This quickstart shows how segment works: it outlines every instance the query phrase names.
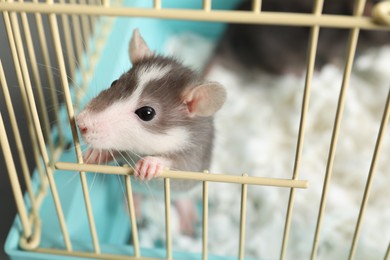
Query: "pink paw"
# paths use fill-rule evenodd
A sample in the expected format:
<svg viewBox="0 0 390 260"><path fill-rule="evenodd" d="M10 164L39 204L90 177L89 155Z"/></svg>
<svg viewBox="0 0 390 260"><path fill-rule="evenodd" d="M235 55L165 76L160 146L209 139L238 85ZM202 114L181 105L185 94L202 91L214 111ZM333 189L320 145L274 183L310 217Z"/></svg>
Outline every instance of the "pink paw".
<svg viewBox="0 0 390 260"><path fill-rule="evenodd" d="M167 167L170 167L171 163L170 161L166 159L161 157L156 157L148 156L139 160L135 167L135 170L134 175L142 180L150 180L155 177L159 176L163 170Z"/></svg>
<svg viewBox="0 0 390 260"><path fill-rule="evenodd" d="M105 150L88 149L86 153L83 156L84 162L90 164L106 164L114 159L111 153Z"/></svg>

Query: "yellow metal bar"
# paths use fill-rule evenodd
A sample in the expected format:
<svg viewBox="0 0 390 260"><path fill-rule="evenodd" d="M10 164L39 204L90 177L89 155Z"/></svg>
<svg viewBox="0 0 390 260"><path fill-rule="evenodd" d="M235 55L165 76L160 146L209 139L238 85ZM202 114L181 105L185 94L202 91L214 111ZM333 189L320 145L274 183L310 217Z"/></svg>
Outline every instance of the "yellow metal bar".
<svg viewBox="0 0 390 260"><path fill-rule="evenodd" d="M389 245L385 254L384 260L390 260L390 242Z"/></svg>
<svg viewBox="0 0 390 260"><path fill-rule="evenodd" d="M64 217L55 182L53 175L52 169L50 163L48 152L47 152L43 135L38 114L36 109L36 105L33 93L29 74L24 51L17 18L16 13L10 13L11 19L12 25L13 23L14 38L21 68L24 80L25 85L22 86L27 95L29 108L33 120L33 124L38 141L38 145L40 150L52 193L54 202L56 207L57 213L64 239L65 245L67 250L71 251L71 244L66 226Z"/></svg>
<svg viewBox="0 0 390 260"><path fill-rule="evenodd" d="M89 53L89 46L90 32L90 28L88 18L89 17L85 15L81 15L81 23L82 33L84 41L84 49L85 53ZM88 6L86 0L79 0L79 5L82 6Z"/></svg>
<svg viewBox="0 0 390 260"><path fill-rule="evenodd" d="M41 221L39 217L39 216L30 215L29 220L31 224L32 222L33 228L33 232L31 236L30 237L26 237L22 236L20 239L19 244L20 248L24 250L32 250L36 249L39 245L40 244L42 227L41 226Z"/></svg>
<svg viewBox="0 0 390 260"><path fill-rule="evenodd" d="M29 107L26 95L22 73L18 55L16 48L15 39L14 37L10 19L8 12L3 12L3 18L6 30L8 37L10 47L15 69L17 78L20 88L20 92L22 100L23 107L26 115L28 131L30 138L32 146L34 160L41 180L41 188L43 191L46 187L46 179L41 164L38 146L37 142L37 138L35 134L35 130L33 126L33 120L31 115L29 111Z"/></svg>
<svg viewBox="0 0 390 260"><path fill-rule="evenodd" d="M15 115L11 98L5 76L1 60L0 61L0 83L5 102L7 108L12 130L14 135L15 142L19 157L20 162L28 194L30 199L32 212L34 216L38 216L38 211L37 204L35 198L30 174L26 157L26 154L23 146L21 137L19 129Z"/></svg>
<svg viewBox="0 0 390 260"><path fill-rule="evenodd" d="M367 180L359 214L354 234L351 248L349 256L349 259L354 259L356 251L357 244L359 237L363 220L364 218L367 205L374 175L383 140L385 136L387 126L389 121L390 113L390 88L389 91L381 123L380 129L378 135L370 168Z"/></svg>
<svg viewBox="0 0 390 260"><path fill-rule="evenodd" d="M38 248L33 251L35 252L48 254L59 255L69 256L81 258L96 259L101 259L105 260L109 259L116 260L139 260L140 258L125 255L121 255L104 253L98 254L90 252L75 251L69 252L64 250L56 249L42 248ZM161 258L142 257L142 260L161 260Z"/></svg>
<svg viewBox="0 0 390 260"><path fill-rule="evenodd" d="M131 229L132 234L135 257L141 257L140 252L137 227L136 221L136 217L135 213L133 196L132 194L131 179L129 175L127 175L126 177L125 175L125 179L127 194L127 200L129 209L131 226L132 231Z"/></svg>
<svg viewBox="0 0 390 260"><path fill-rule="evenodd" d="M62 48L59 33L57 21L55 14L49 14L49 22L52 34L52 37L59 69L62 88L64 92L64 97L67 110L68 114L69 123L70 123L75 150L78 162L82 163L83 161L80 145L78 138L73 109L67 78L65 66L64 58L62 54ZM100 254L100 248L98 239L90 200L88 187L86 177L84 172L80 172L80 179L83 191L84 199L85 204L87 213L89 226L94 247L95 253ZM53 0L46 0L53 5Z"/></svg>
<svg viewBox="0 0 390 260"><path fill-rule="evenodd" d="M202 258L203 260L207 260L208 258L208 183L209 182L205 181L203 183L203 213L202 240ZM209 172L205 171L206 174Z"/></svg>
<svg viewBox="0 0 390 260"><path fill-rule="evenodd" d="M24 32L26 43L27 48L29 56L31 68L35 83L35 88L37 91L38 101L39 108L40 108L43 125L43 131L46 139L45 139L48 144L49 149L50 153L54 153L54 145L51 138L50 132L51 132L46 103L43 92L41 80L38 68L35 54L35 50L32 39L31 35L30 28L26 12L21 13L22 24ZM22 2L24 0L19 0Z"/></svg>
<svg viewBox="0 0 390 260"><path fill-rule="evenodd" d="M24 237L29 238L32 234L32 228L30 223L28 219L28 214L23 200L23 196L20 185L17 175L15 165L12 157L12 153L9 144L6 132L1 113L0 114L0 145L2 149L8 174L11 184L11 186L16 204L18 213L20 218L23 229L22 231Z"/></svg>
<svg viewBox="0 0 390 260"><path fill-rule="evenodd" d="M71 12L72 16L73 31L74 35L73 39L75 40L76 54L76 62L78 62L80 70L83 66L83 61L82 57L83 53L82 36L81 29L80 20L78 16L73 12ZM77 5L76 0L70 0L71 5L80 6L78 5ZM76 91L80 90L78 89L80 88L76 88Z"/></svg>
<svg viewBox="0 0 390 260"><path fill-rule="evenodd" d="M211 0L203 0L203 10L206 11L211 11L211 9L212 5Z"/></svg>
<svg viewBox="0 0 390 260"><path fill-rule="evenodd" d="M161 9L161 0L154 0L154 9L158 9L157 10Z"/></svg>
<svg viewBox="0 0 390 260"><path fill-rule="evenodd" d="M207 173L192 172L176 171L164 170L158 178L164 178L193 180L204 181L219 182L232 183L256 185L273 186L281 187L308 188L308 181L300 180L294 180L273 178L253 177L249 176L247 177L224 174L205 174ZM58 162L54 165L57 169L71 171L81 171L102 173L109 174L113 174L128 175L132 174L133 170L127 167L110 166L106 165L83 164L63 162Z"/></svg>
<svg viewBox="0 0 390 260"><path fill-rule="evenodd" d="M0 10L4 11L27 12L33 12L61 14L87 15L110 16L140 17L184 20L205 21L224 22L241 23L264 24L294 26L316 26L336 28L356 28L378 30L389 30L389 27L374 23L370 17L333 15L324 14L318 17L311 14L285 13L277 12L262 12L258 14L252 12L242 11L227 11L217 10L210 12L206 12L202 10L172 9L162 9L157 12L153 9L141 8L118 7L88 6L82 6L75 4L55 4L51 5L26 3L18 3L12 4L7 2L0 5Z"/></svg>
<svg viewBox="0 0 390 260"><path fill-rule="evenodd" d="M294 180L298 179L299 175L304 140L306 121L307 116L309 107L310 93L315 65L315 61L318 42L319 32L320 29L319 26L313 26L311 31L308 48L306 74L304 92L301 109L301 116L299 126L298 136L296 150L294 166L293 173L293 178ZM280 258L281 260L285 259L287 249L290 230L293 211L295 195L295 190L293 187L290 191L288 206L286 215L282 246L281 251ZM321 15L323 7L323 0L317 0L314 7L313 14L317 16Z"/></svg>
<svg viewBox="0 0 390 260"><path fill-rule="evenodd" d="M169 178L165 178L164 180L164 184L165 204L165 214L166 226L166 241L167 259L172 259L172 239L171 235L170 210L170 201L171 203L170 194L170 180Z"/></svg>
<svg viewBox="0 0 390 260"><path fill-rule="evenodd" d="M260 0L251 0L253 1L252 4L252 11L256 13L260 13L261 11L261 7L262 1Z"/></svg>
<svg viewBox="0 0 390 260"><path fill-rule="evenodd" d="M75 78L75 74L76 68L75 64L76 60L75 59L75 53L73 45L73 41L70 26L69 19L69 15L62 14L61 16L63 27L63 31L65 42L66 51L66 55L68 60L69 68L69 77L74 80ZM60 0L60 3L65 3L65 0Z"/></svg>
<svg viewBox="0 0 390 260"><path fill-rule="evenodd" d="M247 192L247 184L242 184L241 197L241 202L240 221L240 226L239 245L239 253L238 257L240 260L244 259L245 253L245 238L246 218L246 212ZM247 173L242 175L244 178L248 177Z"/></svg>
<svg viewBox="0 0 390 260"><path fill-rule="evenodd" d="M345 103L346 96L353 64L359 33L359 28L355 27L351 32L348 45L348 51L343 78L342 85L340 91L336 114L332 135L328 158L324 182L323 181L323 186L321 199L316 228L313 243L311 257L312 260L316 258L318 247L319 241L319 235L321 230L322 222L325 211L326 204L329 185L332 174L335 155L341 121ZM363 13L365 2L365 0L358 0L354 15L357 16L361 16Z"/></svg>
<svg viewBox="0 0 390 260"><path fill-rule="evenodd" d="M58 135L60 139L61 145L63 141L63 127L60 119L59 118L59 103L56 90L56 86L53 74L53 69L50 58L48 45L41 14L36 12L35 16L37 28L38 36L41 48L42 56L45 67L47 82L49 86L50 95L51 99L51 105L54 112L55 123L58 129ZM33 4L38 4L38 0L33 0ZM52 156L51 159L55 159Z"/></svg>

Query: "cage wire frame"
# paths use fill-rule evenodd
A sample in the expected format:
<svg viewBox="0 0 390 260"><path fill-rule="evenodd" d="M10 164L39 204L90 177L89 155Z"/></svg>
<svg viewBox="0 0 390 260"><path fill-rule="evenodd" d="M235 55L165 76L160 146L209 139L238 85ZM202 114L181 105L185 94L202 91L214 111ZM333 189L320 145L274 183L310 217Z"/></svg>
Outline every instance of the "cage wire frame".
<svg viewBox="0 0 390 260"><path fill-rule="evenodd" d="M43 253L105 259L128 259L129 255L102 254L96 230L85 173L89 172L124 175L134 251L134 258L142 257L139 246L131 180L132 169L128 167L84 164L75 122L74 110L91 80L94 60L99 59L99 51L112 21L111 17L137 17L184 20L300 26L310 27L311 31L309 40L306 73L292 179L283 179L252 177L245 174L238 176L224 174L196 173L165 170L160 177L164 179L166 237L166 259L172 259L172 242L170 220L170 179L197 180L203 182L203 212L202 259L208 259L208 182L226 182L241 185L241 201L238 258L244 260L247 185L264 185L289 188L290 192L280 253L280 259L285 259L289 238L296 188L307 188L309 182L299 179L300 165L305 133L305 126L308 110L319 32L321 27L350 29L348 50L333 128L317 222L311 252L311 259L316 259L320 234L326 205L329 183L331 177L344 105L360 30L390 30L390 2L386 1L376 4L371 17L363 17L365 0L355 0L355 8L352 16L322 14L324 0L315 0L313 12L309 14L270 12L262 12L261 7L261 0L253 0L252 11L238 11L212 10L212 0L203 0L203 8L199 10L162 8L162 0L153 0L153 8L138 8L119 6L106 0L102 2L94 0L61 0L55 3L51 0L26 2L9 0L0 0L0 7L3 17L14 63L32 146L34 159L40 181L39 190L34 194L29 170L3 67L0 59L0 72L1 86L14 135L13 142L7 135L2 116L0 113L0 142L22 227L20 247L25 250ZM93 247L93 252L74 251L70 239L56 185L53 175L56 169L79 172ZM58 158L66 145L63 136L64 127L59 118L60 103L56 95L51 62L47 48L48 43L42 21L44 14L48 17L53 44L69 123L71 128L77 163L58 162ZM38 212L49 187L51 191L64 242L65 250L40 248L41 223ZM390 116L390 88L389 90L371 163L349 254L349 259L354 259L377 162ZM54 125L50 125L40 77L37 67L28 68L27 59L37 63L26 13L33 13L35 17L43 59L47 68L45 72L50 87L52 104L56 118ZM15 164L20 164L26 185L29 204L24 201ZM72 102L69 80L80 78L81 88L74 88L75 94ZM66 52L71 54L64 57L58 22L61 18ZM20 159L13 158L9 142L15 143ZM97 44L92 48L87 42L83 47L81 39L88 39L93 36ZM384 250L384 259L390 259L390 242L388 248ZM97 23L104 24L103 30L97 32L93 26ZM37 101L32 90L33 82L37 87ZM53 140L50 135L56 133L57 139ZM70 29L69 19L75 25ZM85 56L90 57L91 61L87 62ZM22 39L22 29L26 40Z"/></svg>

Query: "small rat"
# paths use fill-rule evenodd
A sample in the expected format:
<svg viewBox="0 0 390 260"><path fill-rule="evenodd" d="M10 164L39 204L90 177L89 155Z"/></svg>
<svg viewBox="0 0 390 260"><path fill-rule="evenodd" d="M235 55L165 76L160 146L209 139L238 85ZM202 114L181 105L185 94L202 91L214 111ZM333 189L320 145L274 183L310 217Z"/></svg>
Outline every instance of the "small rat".
<svg viewBox="0 0 390 260"><path fill-rule="evenodd" d="M132 68L111 83L110 88L104 90L89 102L75 119L84 142L89 145L89 150L84 154L84 158L87 163L98 163L111 161L116 153L131 152L142 157L135 165L134 175L142 180L148 180L159 175L165 167L173 169L187 171L203 171L209 168L214 135L213 116L225 102L227 94L223 86L215 82L205 82L192 70L173 58L157 55L150 51L146 43L136 28L129 43L129 52ZM172 181L172 190L186 190L194 185L194 181Z"/></svg>
<svg viewBox="0 0 390 260"><path fill-rule="evenodd" d="M306 64L306 60L310 31L310 27L296 26L281 26L246 24L229 24L216 47L214 56L205 70L206 74L214 62L218 62L226 67L236 70L242 69L246 71L257 70L259 69L268 73L278 75L289 73L296 74L300 74L304 71ZM325 65L331 63L340 63L347 50L347 43L350 30L344 29L321 28L319 37L316 62L316 69L319 70ZM311 0L264 0L262 3L262 11L298 13L312 13L314 2ZM390 36L389 32L379 32L367 30L361 30L358 43L358 54L369 47L378 46L390 43ZM352 15L355 0L328 0L324 1L323 14L346 15ZM252 6L252 1L245 0L238 5L237 10L244 11L250 11ZM369 16L373 5L379 1L367 1L364 11L364 15Z"/></svg>

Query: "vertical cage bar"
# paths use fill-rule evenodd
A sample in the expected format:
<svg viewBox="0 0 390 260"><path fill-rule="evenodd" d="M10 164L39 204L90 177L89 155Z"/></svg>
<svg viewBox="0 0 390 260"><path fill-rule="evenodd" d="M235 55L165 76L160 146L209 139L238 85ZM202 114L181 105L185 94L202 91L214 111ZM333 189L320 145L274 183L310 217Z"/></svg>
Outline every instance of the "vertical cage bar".
<svg viewBox="0 0 390 260"><path fill-rule="evenodd" d="M301 116L299 126L298 135L295 158L293 173L293 179L295 180L299 178L300 164L301 160L304 141L305 130L307 114L309 109L310 93L312 84L312 80L315 66L316 54L318 44L319 30L320 30L319 26L312 27L309 42L309 48L308 52L306 74L304 92L301 108ZM281 260L285 259L290 231L296 190L293 187L290 191L288 206L285 220L285 224L282 244L280 256ZM317 0L314 7L313 14L317 16L321 15L323 7L323 0Z"/></svg>
<svg viewBox="0 0 390 260"><path fill-rule="evenodd" d="M206 11L210 11L212 6L212 4L211 0L203 0L203 10Z"/></svg>
<svg viewBox="0 0 390 260"><path fill-rule="evenodd" d="M17 175L16 170L8 140L6 133L4 123L0 112L0 145L2 149L5 162L13 193L19 215L23 229L23 235L28 239L32 234L32 229L30 223L28 219L28 214L23 199L23 195L21 190L19 181Z"/></svg>
<svg viewBox="0 0 390 260"><path fill-rule="evenodd" d="M56 208L57 214L62 232L65 244L65 246L68 251L72 251L72 248L67 228L65 222L64 216L61 204L59 198L53 174L50 164L49 156L46 149L44 139L40 125L40 123L32 90L31 83L26 62L26 59L23 47L16 13L12 12L10 14L13 27L14 37L15 43L24 80L25 85L21 86L27 95L29 107L32 117L36 135L37 135L38 143L41 153L49 183L52 192L53 198Z"/></svg>
<svg viewBox="0 0 390 260"><path fill-rule="evenodd" d="M138 258L140 255L141 257L140 252L137 227L136 221L136 217L135 213L133 196L131 183L131 179L130 175L126 175L125 177L127 196L127 200L130 214L130 218L133 243L135 254L134 256Z"/></svg>
<svg viewBox="0 0 390 260"><path fill-rule="evenodd" d="M64 35L65 45L67 56L69 60L69 69L70 71L69 76L73 81L75 78L75 73L76 69L75 62L75 54L73 45L71 32L69 20L69 16L65 14L62 14L61 16L63 27L63 31ZM60 3L65 3L65 0L60 0Z"/></svg>
<svg viewBox="0 0 390 260"><path fill-rule="evenodd" d="M76 62L78 62L78 67L81 69L83 66L83 61L82 56L83 52L82 37L80 21L79 17L76 15L72 15L72 20L73 36L74 34L73 39L75 39L75 43L76 51L75 50L76 58ZM70 0L70 3L73 4L77 4L76 0ZM76 88L77 91L80 88Z"/></svg>
<svg viewBox="0 0 390 260"><path fill-rule="evenodd" d="M53 74L53 68L51 64L50 56L49 55L47 42L43 24L42 17L40 13L35 13L35 17L36 21L38 36L41 48L43 61L45 65L46 76L49 87L51 99L51 103L54 113L55 122L57 126L59 138L61 143L63 142L63 127L61 121L59 117L59 103L56 91L56 87ZM33 3L38 3L38 0L33 0Z"/></svg>
<svg viewBox="0 0 390 260"><path fill-rule="evenodd" d="M261 11L262 0L251 0L253 1L252 4L252 11L256 13L262 12Z"/></svg>
<svg viewBox="0 0 390 260"><path fill-rule="evenodd" d="M39 70L38 70L34 47L32 40L27 14L24 12L21 13L22 24L24 32L26 43L27 48L30 60L30 63L35 83L39 102L39 108L40 108L43 125L43 131L46 138L46 142L48 143L49 150L52 155L54 151L54 145L51 138L50 131L51 133L46 103L43 92L42 87L41 79L39 74ZM19 1L23 3L23 0Z"/></svg>
<svg viewBox="0 0 390 260"><path fill-rule="evenodd" d="M161 0L154 0L154 9L161 9Z"/></svg>
<svg viewBox="0 0 390 260"><path fill-rule="evenodd" d="M10 118L11 128L14 134L15 143L19 155L20 163L25 181L27 190L31 204L31 208L35 218L38 214L37 205L34 194L31 178L29 171L28 165L25 152L23 146L22 141L14 111L13 106L8 88L8 84L7 84L1 60L0 61L0 83L3 94L8 112L9 118ZM12 171L12 164L11 169Z"/></svg>
<svg viewBox="0 0 390 260"><path fill-rule="evenodd" d="M242 184L241 199L240 221L240 226L239 245L239 258L240 260L244 259L245 253L245 237L246 217L246 212L247 192L247 184ZM243 177L247 177L248 175L243 173Z"/></svg>
<svg viewBox="0 0 390 260"><path fill-rule="evenodd" d="M59 33L57 21L55 14L49 14L49 22L51 30L55 51L60 73L61 83L64 93L64 97L67 110L68 114L68 117L72 133L76 155L79 163L83 162L82 154L78 137L75 121L73 108L70 93L66 72L64 58L62 54L62 48ZM87 182L86 177L84 172L80 172L80 179L83 191L85 205L87 213L88 221L92 239L95 253L100 254L100 248L98 239L92 210L90 200ZM47 3L53 4L53 0L47 0Z"/></svg>
<svg viewBox="0 0 390 260"><path fill-rule="evenodd" d="M352 29L350 34L348 46L348 51L343 78L342 85L340 91L335 120L333 128L326 169L325 177L323 185L322 193L319 211L318 215L317 222L313 243L311 257L312 260L316 258L318 248L319 236L321 229L324 214L326 205L328 190L331 177L333 169L333 166L341 121L348 87L354 58L359 34L359 28L355 27L357 28ZM365 2L365 0L358 0L357 5L355 9L354 16L361 16L363 13Z"/></svg>
<svg viewBox="0 0 390 260"><path fill-rule="evenodd" d="M390 260L390 242L387 249L387 250L385 254L384 260Z"/></svg>
<svg viewBox="0 0 390 260"><path fill-rule="evenodd" d="M90 32L90 28L89 24L88 17L87 15L81 15L81 23L82 33L84 41L84 49L85 53L89 53L89 46ZM82 6L87 4L86 0L79 0L79 2ZM88 66L89 68L89 63Z"/></svg>
<svg viewBox="0 0 390 260"><path fill-rule="evenodd" d="M19 83L22 101L27 121L28 131L30 138L32 146L34 160L41 180L41 185L42 183L41 189L45 189L46 181L43 168L42 170L39 152L36 135L34 134L33 121L31 114L29 112L29 107L25 91L24 83L18 56L14 37L10 19L8 12L3 12L3 18L11 50L18 82Z"/></svg>
<svg viewBox="0 0 390 260"><path fill-rule="evenodd" d="M203 260L207 260L208 258L208 183L209 182L205 181L203 183L203 213L202 240L202 258ZM206 170L205 173L208 173Z"/></svg>
<svg viewBox="0 0 390 260"><path fill-rule="evenodd" d="M172 244L171 231L170 216L171 218L170 211L170 180L169 178L165 178L164 180L164 184L165 204L165 209L166 229L166 245L167 255L167 259L172 259Z"/></svg>
<svg viewBox="0 0 390 260"><path fill-rule="evenodd" d="M102 2L103 6L108 7L110 6L110 4L109 0L103 0Z"/></svg>
<svg viewBox="0 0 390 260"><path fill-rule="evenodd" d="M361 230L362 223L364 218L367 205L374 175L378 160L379 155L381 150L382 143L386 132L386 128L389 121L390 113L390 88L389 91L384 111L378 135L370 168L368 177L366 183L365 189L357 222L354 234L351 248L349 256L349 259L354 259L356 251L357 244Z"/></svg>

